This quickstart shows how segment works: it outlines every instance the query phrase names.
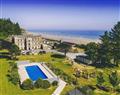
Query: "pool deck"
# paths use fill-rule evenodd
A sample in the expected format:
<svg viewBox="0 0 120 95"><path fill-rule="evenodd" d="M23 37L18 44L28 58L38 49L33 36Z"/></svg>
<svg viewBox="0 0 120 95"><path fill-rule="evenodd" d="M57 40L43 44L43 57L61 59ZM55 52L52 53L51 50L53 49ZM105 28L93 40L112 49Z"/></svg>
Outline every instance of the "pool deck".
<svg viewBox="0 0 120 95"><path fill-rule="evenodd" d="M29 78L28 72L27 74L25 67L28 66L30 66L37 65L44 73L47 77L47 79L50 79L57 78L57 76L51 72L51 69L50 71L44 63L26 63L22 61L21 62L17 62L18 64L18 72L20 76L20 79L21 83L25 80ZM24 63L26 64L23 64ZM44 64L44 65L43 66L43 64ZM45 69L45 67L46 67L46 68Z"/></svg>
<svg viewBox="0 0 120 95"><path fill-rule="evenodd" d="M18 71L18 72L20 76L20 81L21 83L25 80L29 78L29 77L25 68L26 66L30 66L37 65L44 73L47 77L47 80L52 83L52 82L56 80L57 82L58 80L58 86L55 91L54 91L52 95L60 95L60 94L66 85L66 82L65 82L56 76L43 62L39 63L36 62L32 63L28 62L30 61L17 61Z"/></svg>

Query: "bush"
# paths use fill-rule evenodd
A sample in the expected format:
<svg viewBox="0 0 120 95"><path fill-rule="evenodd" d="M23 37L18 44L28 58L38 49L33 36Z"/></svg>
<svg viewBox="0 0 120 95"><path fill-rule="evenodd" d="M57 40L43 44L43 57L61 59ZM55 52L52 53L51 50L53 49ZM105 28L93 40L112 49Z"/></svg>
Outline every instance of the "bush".
<svg viewBox="0 0 120 95"><path fill-rule="evenodd" d="M99 89L107 92L109 91L109 88L104 86L98 85L96 85Z"/></svg>
<svg viewBox="0 0 120 95"><path fill-rule="evenodd" d="M65 72L58 68L55 68L52 64L46 63L46 64L52 71L66 82L70 84L72 84L74 79L75 78L73 78L65 73Z"/></svg>
<svg viewBox="0 0 120 95"><path fill-rule="evenodd" d="M38 88L44 88L45 89L50 87L52 85L48 82L50 81L44 80L43 80L39 78L40 79L36 80L36 82L34 84L35 87Z"/></svg>
<svg viewBox="0 0 120 95"><path fill-rule="evenodd" d="M43 83L42 88L46 89L50 87L52 85L48 82L50 81L44 80L43 79Z"/></svg>
<svg viewBox="0 0 120 95"><path fill-rule="evenodd" d="M96 86L94 85L88 85L88 86L91 90L95 90L96 88Z"/></svg>
<svg viewBox="0 0 120 95"><path fill-rule="evenodd" d="M17 85L19 82L19 76L17 72L13 71L12 72L11 71L9 75L8 73L8 77L9 81L10 81L15 85Z"/></svg>
<svg viewBox="0 0 120 95"><path fill-rule="evenodd" d="M38 88L42 87L43 83L43 80L39 78L40 79L36 80L36 82L34 84L35 87Z"/></svg>
<svg viewBox="0 0 120 95"><path fill-rule="evenodd" d="M17 64L15 62L11 62L9 63L10 65L10 70L9 68L8 73L7 77L8 75L8 80L10 81L15 85L17 85L19 82L20 81L18 71Z"/></svg>
<svg viewBox="0 0 120 95"><path fill-rule="evenodd" d="M32 80L28 79L27 78L24 82L23 80L22 86L21 84L22 89L26 90L30 90L34 88L34 86Z"/></svg>
<svg viewBox="0 0 120 95"><path fill-rule="evenodd" d="M116 89L116 91L120 93L120 86L118 86L114 89Z"/></svg>
<svg viewBox="0 0 120 95"><path fill-rule="evenodd" d="M92 89L87 86L83 86L78 88L83 94L88 95L94 95L94 93Z"/></svg>
<svg viewBox="0 0 120 95"><path fill-rule="evenodd" d="M57 86L58 85L58 81L53 81L52 84L53 86Z"/></svg>

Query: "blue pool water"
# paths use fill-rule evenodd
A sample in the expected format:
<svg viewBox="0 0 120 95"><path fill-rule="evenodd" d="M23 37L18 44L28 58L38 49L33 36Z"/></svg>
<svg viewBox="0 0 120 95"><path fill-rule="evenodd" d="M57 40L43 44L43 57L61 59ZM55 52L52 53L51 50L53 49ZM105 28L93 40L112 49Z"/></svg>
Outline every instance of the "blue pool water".
<svg viewBox="0 0 120 95"><path fill-rule="evenodd" d="M47 77L43 72L37 65L32 65L34 66L27 66L25 67L28 74L31 80L36 81L38 78L47 79Z"/></svg>

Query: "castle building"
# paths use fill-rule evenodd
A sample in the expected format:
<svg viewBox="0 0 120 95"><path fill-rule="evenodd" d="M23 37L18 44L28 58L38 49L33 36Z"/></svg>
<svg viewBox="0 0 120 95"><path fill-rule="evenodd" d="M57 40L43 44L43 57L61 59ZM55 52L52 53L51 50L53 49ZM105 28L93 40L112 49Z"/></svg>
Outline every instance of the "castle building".
<svg viewBox="0 0 120 95"><path fill-rule="evenodd" d="M15 35L13 36L12 37L12 42L18 46L20 50L28 50L41 49L41 47L43 40L41 36L42 35Z"/></svg>

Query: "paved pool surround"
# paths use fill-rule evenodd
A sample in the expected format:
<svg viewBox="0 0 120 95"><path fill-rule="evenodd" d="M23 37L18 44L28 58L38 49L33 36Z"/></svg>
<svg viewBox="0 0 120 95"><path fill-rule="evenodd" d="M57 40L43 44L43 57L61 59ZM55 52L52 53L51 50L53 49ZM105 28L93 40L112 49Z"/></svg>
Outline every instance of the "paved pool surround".
<svg viewBox="0 0 120 95"><path fill-rule="evenodd" d="M43 80L49 80L47 81L51 82L55 80L58 80L57 76L45 65L46 64L42 62L40 63L35 62L33 63L29 63L29 61L17 61L18 68L18 72L20 77L20 81L21 83L25 80L29 78L30 79L32 80L29 75L26 69L26 67L34 66L38 66L40 70L44 73L47 78Z"/></svg>
<svg viewBox="0 0 120 95"><path fill-rule="evenodd" d="M66 82L57 77L45 64L45 63L42 62L38 63L37 62L31 63L28 61L17 61L18 68L18 72L20 76L20 81L21 83L25 80L29 78L29 76L26 70L26 67L29 66L38 66L41 71L42 69L42 72L46 75L47 79L45 80L47 80L51 83L54 81L58 81L58 87L56 89L51 95L60 95L64 88L65 88L66 84Z"/></svg>

